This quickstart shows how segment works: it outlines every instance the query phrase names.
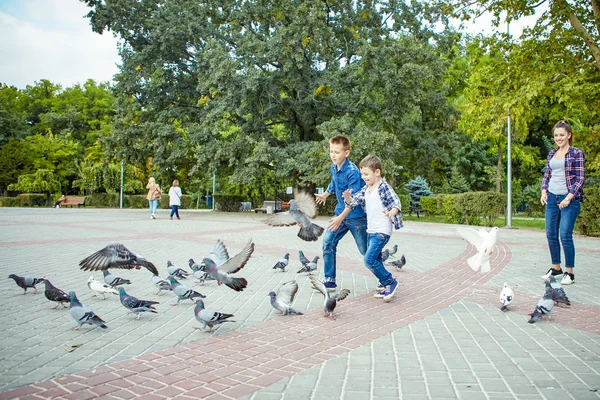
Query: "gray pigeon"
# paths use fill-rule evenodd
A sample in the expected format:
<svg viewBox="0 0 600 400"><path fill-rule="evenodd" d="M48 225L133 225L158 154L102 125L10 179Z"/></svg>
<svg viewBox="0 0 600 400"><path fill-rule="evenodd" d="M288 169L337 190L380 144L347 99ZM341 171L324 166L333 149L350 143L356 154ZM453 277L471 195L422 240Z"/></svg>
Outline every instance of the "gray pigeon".
<svg viewBox="0 0 600 400"><path fill-rule="evenodd" d="M10 279L12 278L18 286L24 289L24 296L26 293L28 288L34 288L34 293L37 293L37 288L34 286L44 281L44 278L21 277L15 274L11 274L7 277Z"/></svg>
<svg viewBox="0 0 600 400"><path fill-rule="evenodd" d="M291 305L293 301L298 290L298 285L296 281L291 281L283 283L277 292L271 291L269 294L272 307L279 311L281 315L301 315L304 314L293 309Z"/></svg>
<svg viewBox="0 0 600 400"><path fill-rule="evenodd" d="M194 272L199 270L204 271L206 271L206 266L204 265L199 265L196 263L195 263L194 259L190 258L188 262L190 269Z"/></svg>
<svg viewBox="0 0 600 400"><path fill-rule="evenodd" d="M209 257L203 259L203 263L206 267L206 272L220 284L222 283L234 290L239 292L246 288L248 283L245 278L236 278L229 275L237 272L245 266L254 251L254 242L250 239L242 251L230 259L227 249L221 240L218 240L214 248L212 249Z"/></svg>
<svg viewBox="0 0 600 400"><path fill-rule="evenodd" d="M289 253L286 253L283 258L278 260L272 268L273 269L280 269L281 271L285 271L285 268L288 266L289 262Z"/></svg>
<svg viewBox="0 0 600 400"><path fill-rule="evenodd" d="M347 289L343 289L337 293L332 296L329 291L325 288L324 284L314 276L310 276L309 279L310 279L314 289L315 289L322 293L324 297L324 304L323 306L324 316L333 320L333 312L336 307L337 301L340 301L346 298L351 292Z"/></svg>
<svg viewBox="0 0 600 400"><path fill-rule="evenodd" d="M560 283L549 273L546 280L546 288L550 286L553 301L558 304L564 304L570 306L571 303L566 294Z"/></svg>
<svg viewBox="0 0 600 400"><path fill-rule="evenodd" d="M63 305L64 308L68 307L64 303L70 302L69 296L62 290L52 285L50 281L44 278L45 290L45 295L48 300L52 301L57 302L57 305L51 309L56 309L59 305Z"/></svg>
<svg viewBox="0 0 600 400"><path fill-rule="evenodd" d="M215 312L207 310L205 308L203 300L198 299L195 306L194 313L196 318L202 325L202 327L194 327L194 329L200 330L204 330L208 325L209 330L205 332L212 332L213 325L218 325L227 322L237 322L228 318L235 316L232 314L228 314L219 312Z"/></svg>
<svg viewBox="0 0 600 400"><path fill-rule="evenodd" d="M398 249L398 245L396 244L394 244L391 250L388 250L389 256L393 256L397 253Z"/></svg>
<svg viewBox="0 0 600 400"><path fill-rule="evenodd" d="M317 263L320 258L319 256L315 256L315 258L311 261L303 266L297 273L307 273L309 276L313 270L314 272L317 268Z"/></svg>
<svg viewBox="0 0 600 400"><path fill-rule="evenodd" d="M154 286L158 288L159 289L157 293L155 294L159 294L162 290L168 291L171 291L171 284L167 281L163 279L159 276L157 275L153 275L151 279Z"/></svg>
<svg viewBox="0 0 600 400"><path fill-rule="evenodd" d="M131 252L123 245L119 243L111 244L82 260L79 264L84 271L92 271L105 270L110 268L133 269L140 269L142 266L146 268L155 275L159 274L157 268L143 257Z"/></svg>
<svg viewBox="0 0 600 400"><path fill-rule="evenodd" d="M554 304L554 301L552 297L552 288L548 285L545 289L545 293L543 298L538 301L535 311L530 315L531 317L528 321L528 323L534 323L539 319L544 316L548 316L548 319L550 319Z"/></svg>
<svg viewBox="0 0 600 400"><path fill-rule="evenodd" d="M310 263L310 261L304 254L300 249L299 252L299 260L300 262L303 266L309 263Z"/></svg>
<svg viewBox="0 0 600 400"><path fill-rule="evenodd" d="M406 259L404 253L399 260L393 261L389 261L385 263L385 265L394 267L398 270L400 270L406 263Z"/></svg>
<svg viewBox="0 0 600 400"><path fill-rule="evenodd" d="M75 330L79 330L83 324L95 325L105 329L109 328L105 324L103 320L87 307L79 302L74 291L69 292L70 302L69 313L72 318L77 322L78 326L73 329Z"/></svg>
<svg viewBox="0 0 600 400"><path fill-rule="evenodd" d="M159 304L159 302L146 300L141 300L133 296L126 294L124 287L119 287L119 293L120 301L123 306L129 310L129 313L133 313L136 314L136 319L139 320L141 312L148 312L157 313L156 309L153 306Z"/></svg>
<svg viewBox="0 0 600 400"><path fill-rule="evenodd" d="M386 249L381 252L382 260L382 262L386 261L389 257L390 256L390 252L389 249Z"/></svg>
<svg viewBox="0 0 600 400"><path fill-rule="evenodd" d="M189 299L193 301L194 298L203 298L207 297L200 293L193 290L181 284L175 280L173 276L169 276L172 291L176 294L177 298L177 304L170 304L173 306L178 306L181 300Z"/></svg>
<svg viewBox="0 0 600 400"><path fill-rule="evenodd" d="M131 284L131 281L127 279L124 279L110 273L109 270L103 270L104 279L105 283L113 288L115 288L118 286L126 284Z"/></svg>
<svg viewBox="0 0 600 400"><path fill-rule="evenodd" d="M325 229L311 221L318 215L318 212L314 197L306 192L295 190L294 202L290 202L290 210L286 212L279 212L265 219L266 223L271 226L289 226L297 224L301 227L297 236L305 241L317 241Z"/></svg>
<svg viewBox="0 0 600 400"><path fill-rule="evenodd" d="M190 273L172 264L171 261L167 261L167 269L168 275L173 276L176 278L183 279L187 279L187 276L191 275L190 274Z"/></svg>

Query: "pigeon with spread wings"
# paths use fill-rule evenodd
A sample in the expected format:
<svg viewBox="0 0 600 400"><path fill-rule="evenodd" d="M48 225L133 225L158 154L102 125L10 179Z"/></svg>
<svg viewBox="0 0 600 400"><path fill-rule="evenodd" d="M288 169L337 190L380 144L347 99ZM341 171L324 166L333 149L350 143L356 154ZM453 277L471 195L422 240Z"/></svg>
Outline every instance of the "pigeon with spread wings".
<svg viewBox="0 0 600 400"><path fill-rule="evenodd" d="M146 268L155 275L159 275L157 268L150 262L143 257L130 251L123 245L119 243L111 244L82 260L79 264L82 270L87 271L99 271L111 268L131 269L135 268L139 270L142 266Z"/></svg>
<svg viewBox="0 0 600 400"><path fill-rule="evenodd" d="M281 315L302 315L302 312L297 311L293 309L291 305L298 291L299 287L296 281L290 281L282 284L280 288L276 292L272 290L269 294L271 304L274 309L278 310Z"/></svg>
<svg viewBox="0 0 600 400"><path fill-rule="evenodd" d="M475 271L479 271L482 273L486 273L490 271L491 267L489 259L492 252L496 244L498 228L494 227L488 232L485 228L481 227L477 228L459 227L457 230L459 234L477 249L477 254L474 255L467 260L467 264Z"/></svg>
<svg viewBox="0 0 600 400"><path fill-rule="evenodd" d="M206 267L206 272L220 284L222 283L234 290L240 292L249 284L245 278L237 278L229 275L242 269L246 264L254 251L254 242L250 239L244 248L236 255L230 258L227 249L221 240L218 240L208 257L203 259L203 263Z"/></svg>
<svg viewBox="0 0 600 400"><path fill-rule="evenodd" d="M305 241L317 241L325 229L311 221L318 215L317 207L313 196L305 192L295 191L294 202L290 201L290 210L286 212L279 212L265 219L266 223L271 226L289 226L297 224L301 227L297 236Z"/></svg>

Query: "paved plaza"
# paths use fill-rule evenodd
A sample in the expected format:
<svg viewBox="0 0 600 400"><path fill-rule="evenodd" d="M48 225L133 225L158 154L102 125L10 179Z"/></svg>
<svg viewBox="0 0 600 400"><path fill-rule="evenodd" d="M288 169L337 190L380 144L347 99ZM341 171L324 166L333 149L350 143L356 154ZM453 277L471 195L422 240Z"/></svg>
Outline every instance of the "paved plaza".
<svg viewBox="0 0 600 400"><path fill-rule="evenodd" d="M0 320L0 399L127 399L131 398L154 399L445 399L600 399L600 239L576 236L577 262L576 283L564 289L574 305L554 308L552 319L530 324L526 320L545 290L541 277L550 265L544 231L500 228L489 274L474 273L465 262L476 250L461 238L453 225L409 222L392 236L388 248L397 243L408 264L400 271L393 271L401 286L390 304L373 297L377 281L363 265L351 235L343 239L338 248L338 287L350 289L351 296L338 304L333 321L322 317L322 295L312 289L308 277L299 271L298 249L308 257L321 256L321 242L307 243L296 237L298 227L273 228L261 223L262 215L251 213L222 213L181 210L181 220L168 220L168 210L161 210L153 221L146 210L19 208L0 208L0 254L2 277ZM234 322L224 324L211 333L195 330L194 305L189 299L175 307L172 293L157 293L148 270L112 270L113 274L132 280L126 292L141 299L160 301L157 314L144 313L137 321L112 294L105 300L93 296L86 283L90 275L102 281L102 273L80 271L78 261L109 244L119 242L153 262L165 278L167 260L189 271L186 261L207 256L217 239L221 239L233 256L252 238L256 249L247 265L235 275L248 279L248 288L240 293L212 282L193 287L206 296L206 309L234 314ZM44 277L65 291L75 290L79 299L107 322L108 330L85 325L78 332L66 308L51 309L55 304L45 299L43 284L25 294L7 275ZM296 280L300 288L293 307L306 313L300 316L279 316L270 306L268 293L289 280ZM517 297L506 314L499 310L499 293L505 281L514 289ZM284 273L270 267L288 251L291 263ZM318 217L317 223L327 227L327 217ZM322 259L315 274L322 278ZM182 283L193 286L193 278Z"/></svg>

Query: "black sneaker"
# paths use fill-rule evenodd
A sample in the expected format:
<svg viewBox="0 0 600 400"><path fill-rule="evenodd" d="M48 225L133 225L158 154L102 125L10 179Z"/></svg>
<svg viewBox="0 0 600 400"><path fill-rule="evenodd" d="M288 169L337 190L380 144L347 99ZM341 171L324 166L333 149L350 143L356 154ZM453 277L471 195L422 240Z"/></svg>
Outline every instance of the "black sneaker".
<svg viewBox="0 0 600 400"><path fill-rule="evenodd" d="M546 274L541 277L542 279L547 280L550 275L555 276L559 275L563 275L563 273L562 269L558 269L558 270L551 267L547 272Z"/></svg>

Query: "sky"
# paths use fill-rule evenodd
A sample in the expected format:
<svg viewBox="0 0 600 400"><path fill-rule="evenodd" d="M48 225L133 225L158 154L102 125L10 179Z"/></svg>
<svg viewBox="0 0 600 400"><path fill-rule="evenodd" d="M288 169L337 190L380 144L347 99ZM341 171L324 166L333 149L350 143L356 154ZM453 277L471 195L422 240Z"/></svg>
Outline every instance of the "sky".
<svg viewBox="0 0 600 400"><path fill-rule="evenodd" d="M82 84L88 79L93 79L97 82L111 81L118 70L117 66L120 62L117 46L117 40L109 31L101 35L93 32L85 15L90 11L86 5L77 0L0 0L0 83L23 89L28 85L34 85L42 79L46 79L65 88L70 87L78 83ZM465 27L470 33L490 32L489 18L484 16L473 22L466 23ZM511 24L511 34L518 37L523 27L535 22L535 18L527 18ZM497 29L505 31L507 26L502 26Z"/></svg>
<svg viewBox="0 0 600 400"><path fill-rule="evenodd" d="M77 0L0 0L0 83L23 89L28 85L34 85L42 79L47 79L66 88L78 83L84 84L87 79L93 79L97 82L110 81L118 71L117 65L120 61L116 40L111 33L98 34L93 32L89 24L89 19L84 17L89 11L86 5Z"/></svg>

